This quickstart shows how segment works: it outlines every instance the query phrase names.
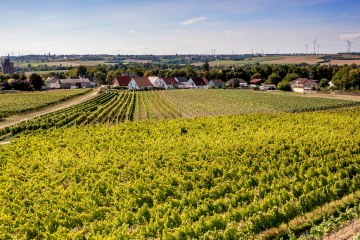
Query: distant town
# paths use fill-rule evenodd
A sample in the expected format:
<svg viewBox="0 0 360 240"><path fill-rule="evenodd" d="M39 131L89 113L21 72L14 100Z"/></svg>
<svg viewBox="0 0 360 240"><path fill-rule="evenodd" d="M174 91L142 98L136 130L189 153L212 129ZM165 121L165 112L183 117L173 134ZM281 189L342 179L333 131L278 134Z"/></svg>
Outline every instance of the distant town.
<svg viewBox="0 0 360 240"><path fill-rule="evenodd" d="M216 55L214 50L212 54L194 55L62 55L51 54L41 55L7 56L2 58L1 62L0 83L0 90L11 90L91 88L98 86L105 86L109 88L122 88L131 90L170 89L183 88L244 88L264 90L280 90L300 92L308 92L333 89L346 90L358 90L360 85L358 76L360 60L360 53L344 53L323 55L313 54L248 54Z"/></svg>

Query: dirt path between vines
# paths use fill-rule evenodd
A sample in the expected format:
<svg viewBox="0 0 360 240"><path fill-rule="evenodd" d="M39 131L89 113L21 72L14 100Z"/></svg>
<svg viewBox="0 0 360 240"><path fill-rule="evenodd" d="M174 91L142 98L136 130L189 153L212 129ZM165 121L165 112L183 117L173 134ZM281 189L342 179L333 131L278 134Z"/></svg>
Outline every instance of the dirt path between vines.
<svg viewBox="0 0 360 240"><path fill-rule="evenodd" d="M19 123L23 121L29 120L36 117L40 116L60 110L69 107L82 103L93 98L98 95L98 91L93 90L89 93L87 93L78 97L73 98L64 102L59 103L40 109L42 110L33 111L25 113L13 115L5 119L5 121L0 122L0 129Z"/></svg>
<svg viewBox="0 0 360 240"><path fill-rule="evenodd" d="M349 222L347 225L335 232L330 234L330 235L323 237L323 240L352 240L358 234L360 234L360 217Z"/></svg>

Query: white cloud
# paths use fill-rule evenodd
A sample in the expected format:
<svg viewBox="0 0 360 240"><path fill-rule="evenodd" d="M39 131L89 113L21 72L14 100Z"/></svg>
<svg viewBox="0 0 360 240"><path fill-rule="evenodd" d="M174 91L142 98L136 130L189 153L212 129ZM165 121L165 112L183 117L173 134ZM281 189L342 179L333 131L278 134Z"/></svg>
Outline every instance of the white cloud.
<svg viewBox="0 0 360 240"><path fill-rule="evenodd" d="M196 18L188 19L181 22L180 24L185 26L195 24L195 23L207 20L207 18L205 17L198 17Z"/></svg>
<svg viewBox="0 0 360 240"><path fill-rule="evenodd" d="M131 30L130 28L129 33L133 34L137 34L138 32L132 29Z"/></svg>
<svg viewBox="0 0 360 240"><path fill-rule="evenodd" d="M230 34L234 32L235 31L229 30L224 31L225 34Z"/></svg>
<svg viewBox="0 0 360 240"><path fill-rule="evenodd" d="M351 33L349 34L340 34L340 39L346 41L358 39L360 39L360 33Z"/></svg>

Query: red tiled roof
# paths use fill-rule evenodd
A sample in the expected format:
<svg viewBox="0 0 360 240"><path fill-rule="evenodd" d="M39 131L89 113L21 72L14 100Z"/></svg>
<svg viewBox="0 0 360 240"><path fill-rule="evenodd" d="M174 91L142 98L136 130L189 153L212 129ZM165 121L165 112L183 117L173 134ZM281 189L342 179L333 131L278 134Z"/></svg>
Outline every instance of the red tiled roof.
<svg viewBox="0 0 360 240"><path fill-rule="evenodd" d="M252 84L259 84L263 82L263 80L261 79L253 79L249 82Z"/></svg>
<svg viewBox="0 0 360 240"><path fill-rule="evenodd" d="M148 78L144 77L135 77L137 78L133 78L135 82L136 82L139 87L151 87L153 86L151 82L150 82Z"/></svg>
<svg viewBox="0 0 360 240"><path fill-rule="evenodd" d="M204 77L191 77L191 78L197 87L198 86L206 85L208 84L208 80Z"/></svg>
<svg viewBox="0 0 360 240"><path fill-rule="evenodd" d="M113 81L114 83L116 79L117 81L120 87L121 86L126 86L130 83L131 79L131 77L129 76L116 76L114 80Z"/></svg>
<svg viewBox="0 0 360 240"><path fill-rule="evenodd" d="M176 78L167 77L163 77L162 80L168 85L175 85L179 83L174 79Z"/></svg>

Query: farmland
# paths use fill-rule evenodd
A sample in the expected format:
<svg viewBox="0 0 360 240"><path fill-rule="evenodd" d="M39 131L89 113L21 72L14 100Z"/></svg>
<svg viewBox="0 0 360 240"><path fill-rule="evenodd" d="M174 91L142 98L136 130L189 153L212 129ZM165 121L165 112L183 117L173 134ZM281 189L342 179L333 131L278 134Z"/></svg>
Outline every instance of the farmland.
<svg viewBox="0 0 360 240"><path fill-rule="evenodd" d="M37 110L49 105L63 101L67 100L76 96L78 96L89 92L89 89L81 89L79 90L63 90L55 91L33 92L26 92L10 93L0 94L0 116L8 116L12 114L17 113L24 112L32 110Z"/></svg>
<svg viewBox="0 0 360 240"><path fill-rule="evenodd" d="M240 61L228 60L221 60L213 61L209 62L210 66L240 66L249 65L257 63L264 64L297 64L305 62L305 63L310 64L315 64L323 60L321 59L322 55L305 55L303 56L279 56L269 57L265 56L259 57L252 57L252 58ZM199 66L200 66L204 63L195 63L192 65Z"/></svg>
<svg viewBox="0 0 360 240"><path fill-rule="evenodd" d="M29 65L36 66L45 65L45 64L49 66L58 66L69 67L71 66L76 67L81 65L90 66L95 66L99 64L105 64L105 61L89 61L71 60L66 60L62 61L54 61L44 62L40 61L24 62L15 62L15 66L21 67L25 67Z"/></svg>
<svg viewBox="0 0 360 240"><path fill-rule="evenodd" d="M240 66L249 65L257 63L264 64L298 64L302 63L313 64L317 64L322 61L323 55L301 55L299 56L276 56L270 57L266 56L260 57L253 57L249 59L243 60L223 60L209 61L209 65L213 67L218 66ZM322 64L343 65L360 64L360 59L356 59L352 55L353 60L341 59L336 59L338 60L333 59L326 63L320 63ZM194 66L200 66L204 63L200 62L196 62L198 63L193 63Z"/></svg>
<svg viewBox="0 0 360 240"><path fill-rule="evenodd" d="M248 239L258 236L269 239L279 234L286 234L288 229L296 232L312 225L313 221L322 221L322 217L359 204L360 170L360 107L298 113L256 113L241 115L205 117L159 121L126 122L116 125L92 125L55 129L34 134L21 135L6 145L0 145L0 239L39 238L112 238L135 239L153 238L172 239ZM127 96L121 97L123 93L109 93L100 96L106 105L120 106L119 99L132 102L133 93L128 91ZM151 99L153 92L142 95L144 104Z"/></svg>
<svg viewBox="0 0 360 240"><path fill-rule="evenodd" d="M8 138L23 132L53 128L67 127L76 125L99 124L117 124L126 121L161 120L180 118L189 118L207 116L264 113L289 112L298 112L320 110L331 108L358 105L358 102L343 100L337 100L325 98L310 98L282 93L275 94L243 90L178 90L174 91L142 91L138 92L124 91L111 91L75 106L37 117L31 120L25 121L6 128L0 129L0 139Z"/></svg>

